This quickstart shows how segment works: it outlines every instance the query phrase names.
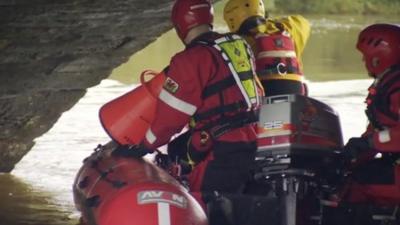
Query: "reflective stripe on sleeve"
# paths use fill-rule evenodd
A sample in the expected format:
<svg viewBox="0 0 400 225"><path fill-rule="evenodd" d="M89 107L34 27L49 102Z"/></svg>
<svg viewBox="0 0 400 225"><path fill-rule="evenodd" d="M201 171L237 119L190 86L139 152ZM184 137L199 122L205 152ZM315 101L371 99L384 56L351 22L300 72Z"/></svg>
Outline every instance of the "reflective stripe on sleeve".
<svg viewBox="0 0 400 225"><path fill-rule="evenodd" d="M195 112L197 109L197 107L193 105L175 97L175 96L171 94L167 91L163 89L162 89L160 93L159 98L161 100L166 104L175 109L190 116L192 116Z"/></svg>
<svg viewBox="0 0 400 225"><path fill-rule="evenodd" d="M145 137L147 141L151 144L153 144L157 139L156 137L150 128L149 128L146 133Z"/></svg>
<svg viewBox="0 0 400 225"><path fill-rule="evenodd" d="M390 135L390 134L389 130L382 130L384 131L380 131L378 134L378 139L380 143L385 143L390 141L391 140Z"/></svg>

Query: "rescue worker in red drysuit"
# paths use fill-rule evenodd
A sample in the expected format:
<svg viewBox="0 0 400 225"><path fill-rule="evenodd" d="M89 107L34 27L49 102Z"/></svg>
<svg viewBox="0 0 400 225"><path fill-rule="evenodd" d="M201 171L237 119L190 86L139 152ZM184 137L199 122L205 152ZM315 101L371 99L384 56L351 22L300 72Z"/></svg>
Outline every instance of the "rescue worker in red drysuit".
<svg viewBox="0 0 400 225"><path fill-rule="evenodd" d="M301 57L304 48L310 34L310 24L303 16L295 15L279 18L269 18L265 11L263 0L229 0L224 7L224 19L231 32L236 33L244 37L252 47L256 57L256 70L265 91L266 96L285 94L296 94L307 95L307 89L304 78Z"/></svg>
<svg viewBox="0 0 400 225"><path fill-rule="evenodd" d="M344 189L341 198L343 202L361 204L365 204L385 206L400 206L400 143L400 27L396 25L386 24L375 24L367 27L359 34L357 45L357 49L362 53L365 64L369 74L374 80L368 91L366 112L369 122L367 129L361 137L352 137L345 146L344 153L351 162L350 169L352 173L350 182ZM369 216L363 212L359 219L367 220ZM345 221L348 223L340 222L342 224L354 224L353 222ZM368 222L364 221L359 224L365 224Z"/></svg>
<svg viewBox="0 0 400 225"><path fill-rule="evenodd" d="M251 50L245 41L236 35L222 35L212 31L213 15L213 10L210 0L177 0L173 6L171 19L179 37L187 47L171 59L169 67L164 70L166 80L157 101L155 118L147 132L143 143L130 149L144 155L169 142L173 135L179 132L189 123L187 156L193 168L188 177L190 191L204 193L217 191L223 193L234 193L239 192L248 178L250 169L254 160L256 148L256 130L257 112L260 102L259 96L262 92L256 84L256 77L253 65L254 61Z"/></svg>

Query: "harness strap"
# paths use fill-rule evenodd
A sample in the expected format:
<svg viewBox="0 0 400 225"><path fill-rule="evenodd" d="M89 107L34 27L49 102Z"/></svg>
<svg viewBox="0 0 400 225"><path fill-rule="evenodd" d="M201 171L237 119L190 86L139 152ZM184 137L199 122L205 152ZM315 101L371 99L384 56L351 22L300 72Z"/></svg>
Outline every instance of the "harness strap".
<svg viewBox="0 0 400 225"><path fill-rule="evenodd" d="M270 65L261 70L257 70L257 74L260 76L261 75L267 75L286 74L298 74L300 73L299 68L292 66L287 66L282 63L278 63L277 65Z"/></svg>
<svg viewBox="0 0 400 225"><path fill-rule="evenodd" d="M211 109L205 112L196 114L192 117L195 121L196 122L206 119L219 114L223 114L224 113L237 111L245 108L246 107L246 103L243 101L239 102L233 103L232 104L224 105Z"/></svg>
<svg viewBox="0 0 400 225"><path fill-rule="evenodd" d="M220 119L214 123L211 123L201 128L199 129L208 131L213 138L216 139L222 135L234 129L246 126L254 123L258 121L258 112L252 111L248 111L246 112L240 113L236 115L227 117L224 117Z"/></svg>
<svg viewBox="0 0 400 225"><path fill-rule="evenodd" d="M241 24L240 28L239 26L238 34L242 35L246 35L250 33L250 30L260 25L261 25L265 24L266 20L264 17L258 16L253 16L248 18Z"/></svg>
<svg viewBox="0 0 400 225"><path fill-rule="evenodd" d="M236 85L236 82L233 76L231 75L227 75L229 76L223 79L208 86L203 90L202 97L204 99L209 97L220 92L225 89L230 87ZM240 77L241 80L246 80L254 78L252 72L248 71L246 72L242 72L238 73Z"/></svg>
<svg viewBox="0 0 400 225"><path fill-rule="evenodd" d="M384 130L384 129L380 122L379 123L376 117L374 112L373 114L373 110L368 106L366 110L365 109L365 113L368 119L372 126L373 127L376 129L380 130Z"/></svg>
<svg viewBox="0 0 400 225"><path fill-rule="evenodd" d="M396 113L392 113L394 112L390 111L390 99L391 95L397 92L400 92L400 87L399 87L392 90L388 93L386 98L384 102L386 105L387 106L383 108L383 110L385 114L386 115L394 120L399 120L399 115ZM399 79L400 81L400 76Z"/></svg>
<svg viewBox="0 0 400 225"><path fill-rule="evenodd" d="M219 44L223 42L235 40L239 40L243 39L238 35L234 34L229 34L227 35L226 35L220 38L216 39L215 39L213 44Z"/></svg>
<svg viewBox="0 0 400 225"><path fill-rule="evenodd" d="M394 120L398 120L400 116L390 111L390 96L394 93L400 91L400 88L396 88L388 93L388 92L393 84L400 80L400 76L395 76L387 81L382 85L379 84L381 83L373 84L369 87L378 91L374 94L369 94L367 98L367 103L368 101L372 102L366 108L365 112L369 120L373 127L379 130L383 130L384 129L381 123L377 119L375 111L379 111L388 117ZM394 66L385 76L400 70L399 66Z"/></svg>

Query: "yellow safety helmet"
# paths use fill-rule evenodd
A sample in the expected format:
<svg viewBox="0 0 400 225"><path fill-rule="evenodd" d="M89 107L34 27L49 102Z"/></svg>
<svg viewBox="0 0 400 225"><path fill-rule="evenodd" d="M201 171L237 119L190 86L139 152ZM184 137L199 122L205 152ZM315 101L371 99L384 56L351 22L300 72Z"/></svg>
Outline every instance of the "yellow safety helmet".
<svg viewBox="0 0 400 225"><path fill-rule="evenodd" d="M264 4L263 0L229 0L226 4L224 8L224 19L229 28L231 32L238 32L240 28L246 20L250 18L263 19L265 18L265 11Z"/></svg>

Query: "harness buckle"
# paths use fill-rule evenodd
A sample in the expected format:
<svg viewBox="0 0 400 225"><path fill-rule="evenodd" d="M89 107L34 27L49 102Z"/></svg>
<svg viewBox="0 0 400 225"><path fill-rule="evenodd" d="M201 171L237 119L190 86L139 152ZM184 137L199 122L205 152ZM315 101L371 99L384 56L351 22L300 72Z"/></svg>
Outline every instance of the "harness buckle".
<svg viewBox="0 0 400 225"><path fill-rule="evenodd" d="M209 133L205 131L201 131L200 134L200 144L202 145L206 145L208 142L210 138L210 137Z"/></svg>

